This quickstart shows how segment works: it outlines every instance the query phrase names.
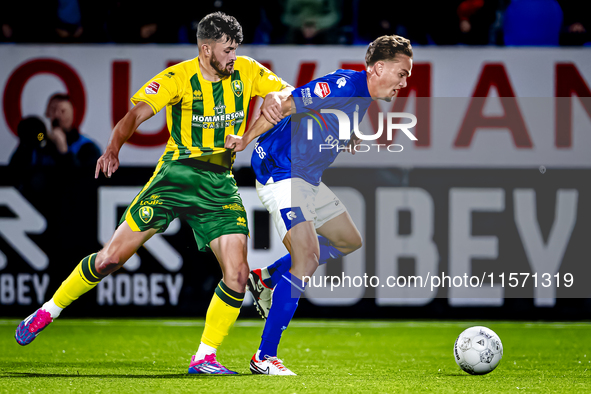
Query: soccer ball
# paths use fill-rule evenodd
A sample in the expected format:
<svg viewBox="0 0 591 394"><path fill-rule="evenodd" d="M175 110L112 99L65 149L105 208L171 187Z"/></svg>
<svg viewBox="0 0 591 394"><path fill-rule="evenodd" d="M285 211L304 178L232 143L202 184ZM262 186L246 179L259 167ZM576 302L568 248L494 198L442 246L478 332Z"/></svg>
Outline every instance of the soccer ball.
<svg viewBox="0 0 591 394"><path fill-rule="evenodd" d="M486 374L494 370L499 363L503 355L503 347L500 339L497 334L488 328L481 326L475 326L467 329L460 334L456 340L454 346L454 358L459 367L466 372L473 375L481 375Z"/></svg>

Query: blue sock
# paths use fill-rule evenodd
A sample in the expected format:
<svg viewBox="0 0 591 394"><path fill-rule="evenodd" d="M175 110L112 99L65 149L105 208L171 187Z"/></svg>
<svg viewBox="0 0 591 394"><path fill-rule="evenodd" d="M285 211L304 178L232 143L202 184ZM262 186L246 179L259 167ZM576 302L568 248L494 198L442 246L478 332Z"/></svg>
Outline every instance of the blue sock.
<svg viewBox="0 0 591 394"><path fill-rule="evenodd" d="M263 279L263 281L268 287L272 288L278 284L282 276L290 270L292 263L290 254L287 254L266 268L270 276L269 278ZM326 263L330 259L335 259L346 255L330 244L330 241L326 238L318 234L318 238L320 249L320 253L319 264L321 265Z"/></svg>
<svg viewBox="0 0 591 394"><path fill-rule="evenodd" d="M273 296L272 305L264 327L261 344L259 348L260 352L258 356L260 360L264 360L266 356L273 357L277 357L277 349L283 332L289 324L297 308L299 299L305 288L305 282L289 273L286 273L274 289Z"/></svg>
<svg viewBox="0 0 591 394"><path fill-rule="evenodd" d="M280 281L282 276L290 270L292 264L291 259L291 255L287 254L276 261L272 264L266 268L270 277L262 280L266 285L271 288L275 287Z"/></svg>
<svg viewBox="0 0 591 394"><path fill-rule="evenodd" d="M318 240L320 247L320 251L319 264L321 265L326 263L330 259L335 259L344 256L345 254L337 249L331 245L330 241L326 238L318 234Z"/></svg>

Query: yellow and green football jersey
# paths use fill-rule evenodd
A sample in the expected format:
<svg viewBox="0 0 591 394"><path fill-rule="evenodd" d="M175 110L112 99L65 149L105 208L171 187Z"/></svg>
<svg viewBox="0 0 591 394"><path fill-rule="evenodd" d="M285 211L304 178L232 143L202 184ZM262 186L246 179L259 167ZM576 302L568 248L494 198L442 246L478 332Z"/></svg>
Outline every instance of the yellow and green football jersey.
<svg viewBox="0 0 591 394"><path fill-rule="evenodd" d="M230 134L243 135L246 127L250 98L257 96L264 97L270 92L279 91L288 85L271 71L250 57L238 56L234 64L234 71L232 75L218 82L211 82L204 79L200 70L198 57L180 63L166 69L147 82L131 99L132 103L144 102L150 105L155 113L166 107L167 126L171 135L168 141L161 160L168 161L225 153L225 137Z"/></svg>

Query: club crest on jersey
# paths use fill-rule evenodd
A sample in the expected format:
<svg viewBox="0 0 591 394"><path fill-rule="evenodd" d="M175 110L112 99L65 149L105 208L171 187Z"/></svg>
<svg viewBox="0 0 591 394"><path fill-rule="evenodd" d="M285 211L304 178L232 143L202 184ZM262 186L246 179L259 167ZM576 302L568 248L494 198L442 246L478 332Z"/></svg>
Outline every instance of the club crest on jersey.
<svg viewBox="0 0 591 394"><path fill-rule="evenodd" d="M242 81L238 80L235 80L231 82L231 86L232 90L237 97L239 97L242 95L244 87Z"/></svg>
<svg viewBox="0 0 591 394"><path fill-rule="evenodd" d="M139 211L139 216L141 220L145 223L149 223L151 220L153 216L153 211L152 207L146 206L142 206Z"/></svg>
<svg viewBox="0 0 591 394"><path fill-rule="evenodd" d="M330 88L328 83L324 82L317 82L315 86L314 92L318 97L322 98L326 98L331 92Z"/></svg>
<svg viewBox="0 0 591 394"><path fill-rule="evenodd" d="M156 94L158 91L160 87L160 85L158 82L152 81L147 87L146 85L145 92L147 94Z"/></svg>

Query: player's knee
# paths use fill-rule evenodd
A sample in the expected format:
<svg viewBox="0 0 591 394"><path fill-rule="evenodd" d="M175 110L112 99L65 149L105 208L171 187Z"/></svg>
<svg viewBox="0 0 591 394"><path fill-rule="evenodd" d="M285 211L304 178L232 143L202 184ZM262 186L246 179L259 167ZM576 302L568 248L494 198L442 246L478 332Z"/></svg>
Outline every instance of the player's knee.
<svg viewBox="0 0 591 394"><path fill-rule="evenodd" d="M120 268L123 264L118 257L111 254L105 253L102 251L98 253L95 262L95 267L97 271L100 275L108 275L114 272Z"/></svg>
<svg viewBox="0 0 591 394"><path fill-rule="evenodd" d="M346 255L351 253L359 249L363 246L363 240L360 234L356 233L357 234L352 234L345 239L333 242L331 241L332 245L340 251Z"/></svg>
<svg viewBox="0 0 591 394"><path fill-rule="evenodd" d="M237 283L240 287L245 289L250 271L247 263L243 263L245 264L241 264L238 270L237 275L237 280L236 278Z"/></svg>
<svg viewBox="0 0 591 394"><path fill-rule="evenodd" d="M249 268L247 263L243 263L236 266L231 269L226 269L226 272L224 272L224 282L233 290L240 292L244 292L245 290L249 274Z"/></svg>
<svg viewBox="0 0 591 394"><path fill-rule="evenodd" d="M363 245L363 241L362 237L358 234L356 234L350 241L348 247L349 251L350 250L348 253L350 253L361 248Z"/></svg>

